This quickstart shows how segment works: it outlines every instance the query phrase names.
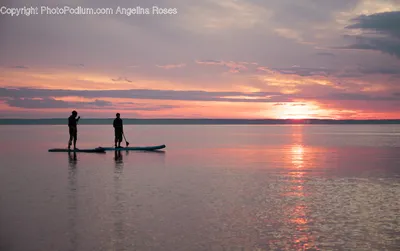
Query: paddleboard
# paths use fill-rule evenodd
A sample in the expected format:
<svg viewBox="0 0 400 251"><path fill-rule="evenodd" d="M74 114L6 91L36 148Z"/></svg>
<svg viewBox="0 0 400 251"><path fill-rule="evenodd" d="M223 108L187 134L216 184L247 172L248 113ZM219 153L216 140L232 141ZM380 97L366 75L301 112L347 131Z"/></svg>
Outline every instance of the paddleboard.
<svg viewBox="0 0 400 251"><path fill-rule="evenodd" d="M52 152L79 152L96 153L105 153L105 150L101 148L97 147L99 148L87 149L79 149L73 150L75 149L60 148L56 148L50 149L47 151Z"/></svg>
<svg viewBox="0 0 400 251"><path fill-rule="evenodd" d="M165 145L160 145L156 146L145 146L127 147L122 147L118 148L112 147L99 147L102 149L106 151L116 151L120 150L131 151L153 151L162 149L166 147Z"/></svg>

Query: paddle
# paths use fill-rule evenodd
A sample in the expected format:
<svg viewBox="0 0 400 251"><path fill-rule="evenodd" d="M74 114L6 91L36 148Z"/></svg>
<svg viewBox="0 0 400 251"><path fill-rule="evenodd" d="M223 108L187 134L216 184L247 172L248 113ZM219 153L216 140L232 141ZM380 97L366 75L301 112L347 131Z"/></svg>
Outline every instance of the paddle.
<svg viewBox="0 0 400 251"><path fill-rule="evenodd" d="M126 139L124 133L122 133L126 144L126 147L130 146L129 145L129 143Z"/></svg>

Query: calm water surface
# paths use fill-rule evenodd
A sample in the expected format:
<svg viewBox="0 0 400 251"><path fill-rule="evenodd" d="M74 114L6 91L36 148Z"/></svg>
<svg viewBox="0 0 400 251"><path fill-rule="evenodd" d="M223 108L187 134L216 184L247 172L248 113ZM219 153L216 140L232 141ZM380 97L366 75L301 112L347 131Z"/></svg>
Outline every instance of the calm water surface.
<svg viewBox="0 0 400 251"><path fill-rule="evenodd" d="M104 154L82 153L48 153L47 148L66 147L68 136L67 126L1 126L0 207L0 250L14 251L59 250L180 250L184 251L213 250L400 250L400 125L381 125L235 126L162 126L128 125L125 130L130 145L168 145L164 152L108 152ZM113 132L111 126L79 126L78 147L113 146Z"/></svg>

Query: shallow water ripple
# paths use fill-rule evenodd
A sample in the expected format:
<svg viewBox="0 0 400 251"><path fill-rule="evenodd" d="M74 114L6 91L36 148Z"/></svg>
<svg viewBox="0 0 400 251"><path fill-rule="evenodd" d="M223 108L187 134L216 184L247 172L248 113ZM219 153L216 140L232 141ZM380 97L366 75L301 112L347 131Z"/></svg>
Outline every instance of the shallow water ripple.
<svg viewBox="0 0 400 251"><path fill-rule="evenodd" d="M65 126L0 127L0 136L9 142L0 152L0 250L14 251L63 250L83 251L90 250L190 251L343 250L400 250L400 137L400 126L152 126L132 126L125 128L131 145L167 144L166 153L132 152L109 152L105 154L86 154L48 153L45 149L65 146ZM113 144L112 128L108 126L81 126L79 146L86 147Z"/></svg>
<svg viewBox="0 0 400 251"><path fill-rule="evenodd" d="M226 250L242 247L246 250L396 250L400 241L400 215L399 211L400 205L397 199L400 189L400 185L397 180L371 179L329 179L317 177L306 177L304 172L288 172L290 173L270 175L268 179L258 178L258 182L263 182L264 186L253 183L253 189L247 187L234 193L241 199L232 204L225 204L227 215L219 215L219 221L227 222L221 231L227 233L221 236L224 240Z"/></svg>

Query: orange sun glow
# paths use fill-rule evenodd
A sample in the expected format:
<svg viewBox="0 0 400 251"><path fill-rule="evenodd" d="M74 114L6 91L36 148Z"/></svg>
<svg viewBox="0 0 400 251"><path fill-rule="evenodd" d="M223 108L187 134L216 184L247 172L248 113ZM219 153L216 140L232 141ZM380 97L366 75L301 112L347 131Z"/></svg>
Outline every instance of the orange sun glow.
<svg viewBox="0 0 400 251"><path fill-rule="evenodd" d="M290 104L284 104L280 105L277 111L278 117L280 119L309 119L315 117L319 115L319 107L313 104L297 103L294 103Z"/></svg>

